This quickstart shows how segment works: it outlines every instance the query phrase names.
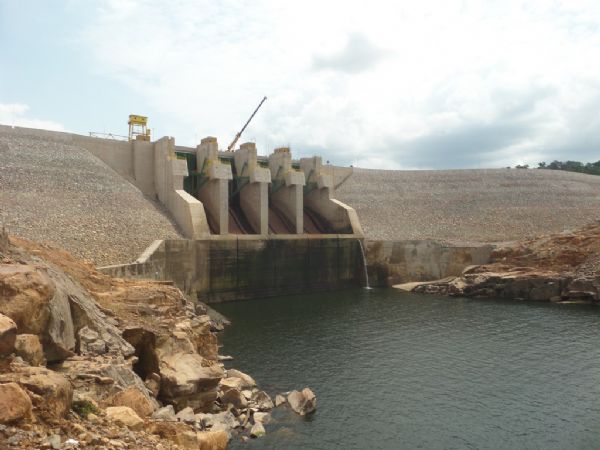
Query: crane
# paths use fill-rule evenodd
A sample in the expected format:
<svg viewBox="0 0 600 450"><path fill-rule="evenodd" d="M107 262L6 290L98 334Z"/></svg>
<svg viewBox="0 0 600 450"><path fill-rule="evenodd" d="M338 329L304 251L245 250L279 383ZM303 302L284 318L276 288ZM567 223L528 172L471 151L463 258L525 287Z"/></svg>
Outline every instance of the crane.
<svg viewBox="0 0 600 450"><path fill-rule="evenodd" d="M262 105L267 99L266 95L259 104L245 124L242 128L236 135L234 139L228 147L227 150L229 152L233 151L234 148L237 142L248 125Z"/></svg>

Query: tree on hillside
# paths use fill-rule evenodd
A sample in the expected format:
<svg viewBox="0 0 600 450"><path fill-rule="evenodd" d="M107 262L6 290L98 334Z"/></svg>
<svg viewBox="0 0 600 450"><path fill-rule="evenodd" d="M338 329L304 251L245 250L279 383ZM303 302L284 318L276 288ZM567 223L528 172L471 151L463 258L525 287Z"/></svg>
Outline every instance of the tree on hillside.
<svg viewBox="0 0 600 450"><path fill-rule="evenodd" d="M542 162L538 163L538 169L560 170L567 171L590 174L596 175L600 175L600 161L592 163L584 163L577 161L571 161L569 160L564 162L555 160L550 163Z"/></svg>

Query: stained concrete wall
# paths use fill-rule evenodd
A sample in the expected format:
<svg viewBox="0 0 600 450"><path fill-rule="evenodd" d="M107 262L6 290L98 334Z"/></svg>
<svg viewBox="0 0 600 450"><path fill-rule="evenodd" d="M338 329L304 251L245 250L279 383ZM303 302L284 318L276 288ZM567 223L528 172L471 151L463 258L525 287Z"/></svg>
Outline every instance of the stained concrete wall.
<svg viewBox="0 0 600 450"><path fill-rule="evenodd" d="M493 245L452 246L429 240L409 240L405 241L366 241L368 271L372 286L385 286L414 281L424 281L435 280L451 276L458 276L468 265L476 265L488 263L493 249Z"/></svg>
<svg viewBox="0 0 600 450"><path fill-rule="evenodd" d="M141 277L172 281L185 292L208 302L217 302L341 289L361 286L363 282L362 259L357 239L341 235L330 238L287 237L282 239L276 236L265 238L254 236L240 236L233 238L194 240L176 240L156 241L152 249L133 264L107 267L101 269L104 273L120 277Z"/></svg>

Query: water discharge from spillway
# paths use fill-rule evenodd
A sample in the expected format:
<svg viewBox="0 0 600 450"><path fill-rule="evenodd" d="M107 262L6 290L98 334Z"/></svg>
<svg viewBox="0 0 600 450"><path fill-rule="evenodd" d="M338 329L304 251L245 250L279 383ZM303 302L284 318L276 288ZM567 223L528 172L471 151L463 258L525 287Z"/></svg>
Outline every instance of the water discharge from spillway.
<svg viewBox="0 0 600 450"><path fill-rule="evenodd" d="M365 250L363 244L361 240L358 241L360 248L362 257L364 273L365 283L364 289L370 290L371 288L369 282L368 272L367 267L367 262Z"/></svg>

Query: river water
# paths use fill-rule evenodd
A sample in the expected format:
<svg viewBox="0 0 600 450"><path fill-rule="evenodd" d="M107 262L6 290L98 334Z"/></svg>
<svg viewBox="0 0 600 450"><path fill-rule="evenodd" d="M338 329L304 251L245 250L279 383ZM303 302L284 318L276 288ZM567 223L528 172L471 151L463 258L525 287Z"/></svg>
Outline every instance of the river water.
<svg viewBox="0 0 600 450"><path fill-rule="evenodd" d="M269 394L310 386L317 395L318 410L312 418L300 418L285 408L275 409L276 422L267 426L267 436L249 443L232 442L232 448L345 449L600 449L600 309L588 306L436 297L402 293L392 289L373 289L227 303L216 307L234 322L224 333L221 353L234 356L233 366L252 375Z"/></svg>

